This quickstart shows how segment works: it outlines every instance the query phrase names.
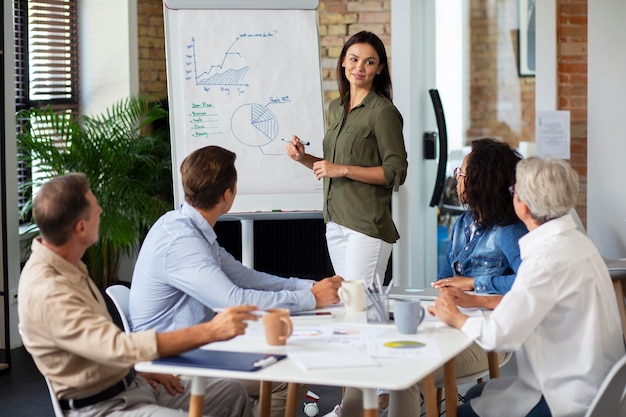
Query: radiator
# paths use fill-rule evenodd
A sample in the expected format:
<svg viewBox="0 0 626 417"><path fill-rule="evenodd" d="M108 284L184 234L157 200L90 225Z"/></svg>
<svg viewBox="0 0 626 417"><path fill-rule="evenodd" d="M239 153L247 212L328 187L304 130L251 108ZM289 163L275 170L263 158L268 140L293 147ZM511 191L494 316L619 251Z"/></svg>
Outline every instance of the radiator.
<svg viewBox="0 0 626 417"><path fill-rule="evenodd" d="M257 270L285 277L292 276L317 280L334 274L328 254L325 237L325 226L322 219L307 219L305 220L266 220L254 222L254 266ZM221 221L216 224L215 230L218 237L218 242L230 253L241 261L241 224L237 221Z"/></svg>

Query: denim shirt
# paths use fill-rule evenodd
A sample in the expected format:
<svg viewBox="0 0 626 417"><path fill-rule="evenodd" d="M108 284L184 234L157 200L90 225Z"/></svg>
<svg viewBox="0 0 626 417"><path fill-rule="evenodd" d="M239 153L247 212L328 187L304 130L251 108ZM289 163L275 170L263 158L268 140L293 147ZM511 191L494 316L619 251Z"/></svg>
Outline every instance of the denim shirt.
<svg viewBox="0 0 626 417"><path fill-rule="evenodd" d="M478 223L472 238L472 231L473 217L468 213L462 213L454 224L447 251L446 260L439 275L439 279L457 275L470 277L474 277L474 289L476 293L504 294L509 291L514 281L521 260L518 240L528 232L526 227L522 222L503 226L494 226L489 229L485 229ZM458 270L455 274L455 265L458 261Z"/></svg>

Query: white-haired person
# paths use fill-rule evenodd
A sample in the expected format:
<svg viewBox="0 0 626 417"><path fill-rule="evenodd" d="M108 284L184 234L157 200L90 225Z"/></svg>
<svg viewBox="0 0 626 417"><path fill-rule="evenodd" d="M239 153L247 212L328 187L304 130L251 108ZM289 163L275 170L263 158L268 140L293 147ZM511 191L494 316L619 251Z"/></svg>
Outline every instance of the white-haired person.
<svg viewBox="0 0 626 417"><path fill-rule="evenodd" d="M445 288L429 311L445 323L459 329L478 343L484 350L515 351L518 375L495 379L471 388L466 395L467 401L458 408L458 417L479 416L583 416L602 382L614 363L625 354L623 335L611 280L603 259L590 239L578 230L569 210L574 207L578 194L578 176L568 163L560 159L531 157L517 163L515 186L511 190L516 213L530 231L518 241L522 260L511 290L501 297L491 314L486 317L470 317L460 312L457 306L470 306L477 296L466 294L457 288Z"/></svg>

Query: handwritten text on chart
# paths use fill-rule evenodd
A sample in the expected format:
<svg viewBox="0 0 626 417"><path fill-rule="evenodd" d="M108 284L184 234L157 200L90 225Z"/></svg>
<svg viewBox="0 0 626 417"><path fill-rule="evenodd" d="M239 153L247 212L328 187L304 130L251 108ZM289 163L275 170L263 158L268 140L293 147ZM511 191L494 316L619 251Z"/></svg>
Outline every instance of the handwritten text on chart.
<svg viewBox="0 0 626 417"><path fill-rule="evenodd" d="M277 31L277 30L272 31L274 32L268 32L248 33L242 33L238 36L241 38L248 37L272 37L276 35Z"/></svg>
<svg viewBox="0 0 626 417"><path fill-rule="evenodd" d="M269 99L270 103L287 103L291 101L289 97L290 96L284 96L280 97L270 97Z"/></svg>
<svg viewBox="0 0 626 417"><path fill-rule="evenodd" d="M191 137L196 138L204 138L208 139L211 135L217 135L221 133L219 129L219 115L216 111L213 104L204 101L197 103L191 103L191 111L188 116L189 116L188 122L191 133Z"/></svg>

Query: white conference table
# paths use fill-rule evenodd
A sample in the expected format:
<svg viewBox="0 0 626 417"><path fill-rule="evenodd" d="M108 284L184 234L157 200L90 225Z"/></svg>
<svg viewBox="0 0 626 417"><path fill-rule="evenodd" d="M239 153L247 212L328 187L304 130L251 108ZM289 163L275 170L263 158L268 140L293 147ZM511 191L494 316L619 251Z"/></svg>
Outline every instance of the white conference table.
<svg viewBox="0 0 626 417"><path fill-rule="evenodd" d="M297 383L360 388L363 393L364 417L378 417L377 387L394 391L403 390L421 381L421 387L425 402L425 410L428 417L438 416L435 382L433 372L443 366L445 380L444 384L447 416L455 417L458 402L454 361L455 356L471 345L472 341L461 332L440 322L425 320L419 327L417 335L399 335L393 324L381 325L371 325L366 323L365 313L346 313L344 307L333 307L324 310L333 312L334 318L293 318L294 328L331 325L341 325L375 327L379 328L380 337L405 340L428 341L437 346L439 355L417 358L375 357L380 366L370 367L339 367L332 369L313 369L305 370L288 357L272 365L254 372L237 371L158 364L151 362L141 362L135 365L136 371L184 375L192 378L192 399L189 411L191 417L201 416L206 377L218 377L235 379ZM290 339L285 346L271 346L266 343L260 328L254 330L254 326L261 326L261 320L250 323L250 331L229 341L213 343L203 347L210 350L286 354L290 346ZM337 348L331 343L307 344L318 353L322 361L326 351L329 355ZM295 416L295 384L290 384L286 416ZM261 410L268 410L269 405L261 404Z"/></svg>

